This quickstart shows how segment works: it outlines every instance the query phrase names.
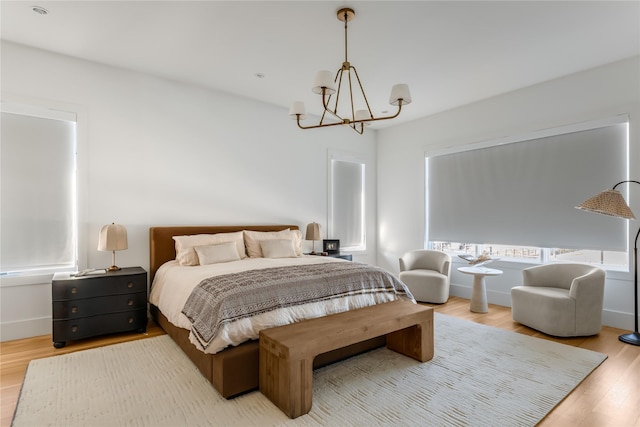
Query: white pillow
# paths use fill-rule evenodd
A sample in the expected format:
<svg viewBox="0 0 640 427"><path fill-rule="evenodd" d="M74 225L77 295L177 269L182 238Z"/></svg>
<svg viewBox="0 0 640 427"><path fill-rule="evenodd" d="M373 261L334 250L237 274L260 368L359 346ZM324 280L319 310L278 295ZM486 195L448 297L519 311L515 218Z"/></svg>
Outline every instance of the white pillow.
<svg viewBox="0 0 640 427"><path fill-rule="evenodd" d="M192 247L199 246L204 246L228 242L235 242L237 247L237 252L241 259L246 257L244 245L243 231L229 233L206 234L179 236L172 236L175 242L176 258L180 265L198 265L198 256Z"/></svg>
<svg viewBox="0 0 640 427"><path fill-rule="evenodd" d="M265 258L282 258L297 257L297 255L294 246L294 241L290 239L267 239L259 241L262 253Z"/></svg>
<svg viewBox="0 0 640 427"><path fill-rule="evenodd" d="M244 239L248 257L261 257L263 256L259 241L263 240L282 239L293 240L294 248L298 256L302 255L301 241L302 233L298 230L293 230L287 229L282 231L264 232L258 231L244 230Z"/></svg>
<svg viewBox="0 0 640 427"><path fill-rule="evenodd" d="M238 253L236 243L234 242L227 242L218 244L202 246L195 246L194 249L197 255L200 265L206 265L218 263L223 263L232 261L236 261L241 259Z"/></svg>

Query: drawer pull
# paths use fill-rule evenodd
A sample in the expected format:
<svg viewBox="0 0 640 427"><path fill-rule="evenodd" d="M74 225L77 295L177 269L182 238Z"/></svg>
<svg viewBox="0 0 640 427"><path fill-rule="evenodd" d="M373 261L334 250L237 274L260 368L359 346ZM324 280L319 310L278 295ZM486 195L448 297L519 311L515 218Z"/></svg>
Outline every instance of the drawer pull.
<svg viewBox="0 0 640 427"><path fill-rule="evenodd" d="M77 325L73 325L71 328L71 332L75 333L76 332L78 331L79 327Z"/></svg>
<svg viewBox="0 0 640 427"><path fill-rule="evenodd" d="M128 319L128 323L130 324L134 323L134 319L133 317L129 317Z"/></svg>
<svg viewBox="0 0 640 427"><path fill-rule="evenodd" d="M78 290L76 287L72 287L74 288L71 288L71 293L73 294L77 294Z"/></svg>
<svg viewBox="0 0 640 427"><path fill-rule="evenodd" d="M127 306L133 306L133 302L134 304L133 300L129 299L127 302Z"/></svg>
<svg viewBox="0 0 640 427"><path fill-rule="evenodd" d="M73 313L77 313L78 312L78 308L77 306L73 306L71 309L72 314Z"/></svg>
<svg viewBox="0 0 640 427"><path fill-rule="evenodd" d="M131 282L130 281L127 285L127 286L129 289L133 288L134 284Z"/></svg>

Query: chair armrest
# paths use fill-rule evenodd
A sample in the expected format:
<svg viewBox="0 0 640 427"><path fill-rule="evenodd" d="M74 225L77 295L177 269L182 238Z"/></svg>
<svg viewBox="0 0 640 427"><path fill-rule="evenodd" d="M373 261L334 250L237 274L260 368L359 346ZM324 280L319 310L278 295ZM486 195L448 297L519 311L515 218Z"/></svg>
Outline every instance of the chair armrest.
<svg viewBox="0 0 640 427"><path fill-rule="evenodd" d="M441 270L440 268L440 273L448 277L450 277L451 263L451 261L450 260L446 260L443 264Z"/></svg>
<svg viewBox="0 0 640 427"><path fill-rule="evenodd" d="M536 286L543 287L554 286L555 281L553 268L547 265L541 265L537 266L531 267L522 270L523 280L523 286Z"/></svg>
<svg viewBox="0 0 640 427"><path fill-rule="evenodd" d="M575 278L572 282L569 293L571 298L575 300L592 300L597 301L603 298L606 273L603 269L598 268L582 276Z"/></svg>

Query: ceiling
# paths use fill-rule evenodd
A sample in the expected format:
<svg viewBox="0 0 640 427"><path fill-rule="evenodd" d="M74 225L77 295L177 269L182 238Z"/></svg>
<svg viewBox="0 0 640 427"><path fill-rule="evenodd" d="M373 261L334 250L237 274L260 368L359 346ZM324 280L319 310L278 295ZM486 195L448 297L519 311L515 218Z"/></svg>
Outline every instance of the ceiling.
<svg viewBox="0 0 640 427"><path fill-rule="evenodd" d="M206 87L288 108L293 101L304 101L308 112L320 114L320 98L309 90L316 71L324 69L336 72L344 59L344 26L336 17L336 10L346 6L353 8L357 16L348 25L348 60L357 68L374 115L386 110L395 111L387 102L394 83L408 83L413 100L397 119L378 123L377 128L412 120L517 89L640 54L640 1L281 1L1 1L0 5L2 39L59 53ZM49 13L43 16L31 10L35 4L44 7Z"/></svg>

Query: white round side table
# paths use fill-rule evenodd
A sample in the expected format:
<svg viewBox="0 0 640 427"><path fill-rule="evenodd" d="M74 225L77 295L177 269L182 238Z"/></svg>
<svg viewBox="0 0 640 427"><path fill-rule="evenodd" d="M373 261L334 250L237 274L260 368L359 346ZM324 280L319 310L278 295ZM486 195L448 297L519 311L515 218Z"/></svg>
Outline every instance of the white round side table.
<svg viewBox="0 0 640 427"><path fill-rule="evenodd" d="M459 267L458 271L465 274L470 274L474 276L473 284L472 297L470 301L470 311L480 313L488 313L488 306L486 294L486 289L485 276L497 276L503 274L501 270L482 267Z"/></svg>

